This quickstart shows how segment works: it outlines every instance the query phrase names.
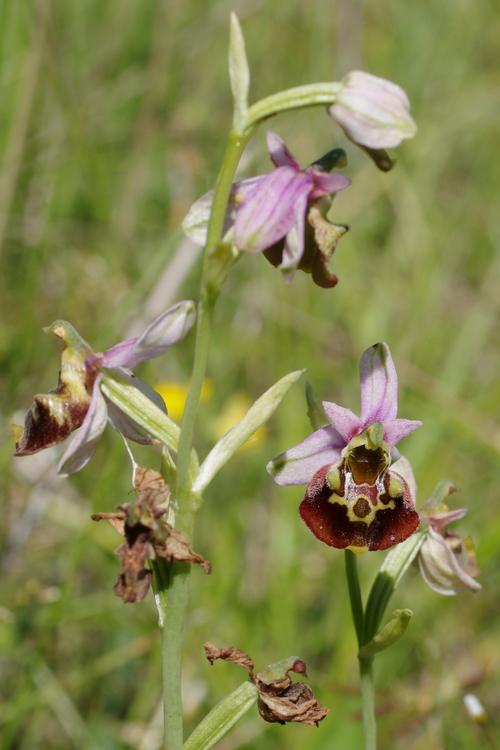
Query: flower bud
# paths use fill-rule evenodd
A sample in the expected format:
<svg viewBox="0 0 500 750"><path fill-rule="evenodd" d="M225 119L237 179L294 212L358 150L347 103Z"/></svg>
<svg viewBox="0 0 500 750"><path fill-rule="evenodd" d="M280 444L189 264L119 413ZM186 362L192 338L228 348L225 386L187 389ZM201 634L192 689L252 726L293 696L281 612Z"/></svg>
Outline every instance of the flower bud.
<svg viewBox="0 0 500 750"><path fill-rule="evenodd" d="M353 71L343 78L343 85L338 94L335 103L329 110L330 114L343 129L349 139L359 146L377 150L396 147L405 139L413 137L416 132L416 125L409 112L409 100L404 90L392 82L361 71Z"/></svg>

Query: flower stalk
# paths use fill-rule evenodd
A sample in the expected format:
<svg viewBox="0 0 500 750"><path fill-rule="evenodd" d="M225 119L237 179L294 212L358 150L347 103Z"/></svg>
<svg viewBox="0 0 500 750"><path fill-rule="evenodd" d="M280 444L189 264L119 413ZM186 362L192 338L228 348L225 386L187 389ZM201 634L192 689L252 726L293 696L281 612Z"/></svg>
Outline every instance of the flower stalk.
<svg viewBox="0 0 500 750"><path fill-rule="evenodd" d="M258 101L249 108L247 118L247 128L250 128L259 122L275 115L281 112L321 105L330 106L334 104L337 95L342 87L342 83L334 82L320 82L291 88L266 97Z"/></svg>
<svg viewBox="0 0 500 750"><path fill-rule="evenodd" d="M193 494L189 468L197 410L207 366L213 316L221 284L213 281L218 276L211 273L211 261L221 243L227 206L238 162L257 122L285 110L333 103L340 84L325 83L299 87L267 97L249 108L245 122L241 123L239 131L230 131L225 153L215 187L202 264L196 331L194 359L190 387L182 420L177 453L177 477L175 491L175 527L190 539L194 526L194 516L200 501ZM182 637L188 596L190 569L182 563L170 563L170 572L156 570L157 599L163 615L164 716L165 720L164 747L169 750L181 750L183 739L181 691L181 657Z"/></svg>
<svg viewBox="0 0 500 750"><path fill-rule="evenodd" d="M356 556L351 550L347 549L344 554L346 576L349 594L353 623L355 628L359 649L363 645L364 625L364 616L361 592L357 568L357 560Z"/></svg>
<svg viewBox="0 0 500 750"><path fill-rule="evenodd" d="M210 260L222 237L226 208L235 172L248 137L232 131L229 136L225 154L216 184L212 210L203 257L197 320L194 359L190 388L182 421L177 454L177 478L175 490L175 527L190 539L193 533L196 502L191 491L190 461L196 417L207 366L213 315L219 289L210 279ZM182 640L189 589L190 567L182 563L159 563L155 571L157 595L161 615L163 619L162 640L163 691L164 713L164 746L166 750L181 750L183 743L182 697L181 690L182 668Z"/></svg>
<svg viewBox="0 0 500 750"><path fill-rule="evenodd" d="M359 666L362 703L362 711L365 745L365 750L376 750L377 745L376 732L375 701L375 695L373 669L373 658L365 658L359 657Z"/></svg>
<svg viewBox="0 0 500 750"><path fill-rule="evenodd" d="M365 743L365 750L376 750L375 694L373 676L373 657L366 657L358 656L361 692L363 724ZM357 556L348 548L345 552L345 569L353 622L357 638L359 651L366 641L365 634L364 612L357 566Z"/></svg>

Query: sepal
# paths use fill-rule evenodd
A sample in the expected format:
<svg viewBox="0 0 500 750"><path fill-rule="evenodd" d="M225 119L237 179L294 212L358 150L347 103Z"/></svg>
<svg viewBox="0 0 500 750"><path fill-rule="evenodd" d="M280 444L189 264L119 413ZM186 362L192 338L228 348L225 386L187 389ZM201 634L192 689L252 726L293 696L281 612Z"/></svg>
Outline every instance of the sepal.
<svg viewBox="0 0 500 750"><path fill-rule="evenodd" d="M180 431L180 427L146 395L134 385L131 379L125 380L125 377L107 375L102 377L101 388L105 397L117 406L119 410L127 416L154 438L160 441L173 450L177 450Z"/></svg>

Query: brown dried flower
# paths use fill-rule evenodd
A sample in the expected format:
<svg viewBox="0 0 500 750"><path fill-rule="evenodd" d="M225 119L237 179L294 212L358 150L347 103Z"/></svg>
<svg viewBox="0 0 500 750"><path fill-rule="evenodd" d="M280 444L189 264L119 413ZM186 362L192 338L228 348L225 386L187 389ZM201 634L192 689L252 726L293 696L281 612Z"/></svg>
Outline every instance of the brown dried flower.
<svg viewBox="0 0 500 750"><path fill-rule="evenodd" d="M317 726L330 711L319 703L309 686L303 683L294 683L290 676L290 672L306 675L306 664L302 659L293 656L270 665L263 671L258 673L254 673L254 664L251 658L241 650L231 647L218 648L212 644L207 642L204 646L206 657L212 665L217 659L236 663L246 670L252 683L256 686L259 695L258 700L258 707L261 717L268 722L284 724L288 722L294 722Z"/></svg>
<svg viewBox="0 0 500 750"><path fill-rule="evenodd" d="M152 574L150 569L146 567L147 561L160 557L166 560L200 564L208 575L211 571L210 562L192 550L186 537L164 520L169 489L160 473L139 466L135 471L134 485L137 495L136 502L119 505L117 513L97 513L92 516L94 521L107 520L119 534L125 537L125 541L116 551L121 563L121 572L114 587L114 592L127 603L142 601L148 593Z"/></svg>

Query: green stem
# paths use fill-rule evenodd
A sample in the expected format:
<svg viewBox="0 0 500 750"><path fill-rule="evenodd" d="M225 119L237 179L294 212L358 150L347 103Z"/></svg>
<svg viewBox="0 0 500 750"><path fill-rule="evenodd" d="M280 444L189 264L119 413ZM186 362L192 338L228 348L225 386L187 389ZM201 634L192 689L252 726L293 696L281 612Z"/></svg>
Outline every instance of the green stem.
<svg viewBox="0 0 500 750"><path fill-rule="evenodd" d="M362 600L357 567L357 562L356 555L350 550L345 550L345 568L349 594L352 616L357 638L359 648L363 645L364 617Z"/></svg>
<svg viewBox="0 0 500 750"><path fill-rule="evenodd" d="M195 516L198 503L191 490L190 461L196 416L207 364L213 313L219 290L217 286L210 282L209 273L210 257L220 242L223 230L226 209L236 168L250 134L244 136L231 132L216 185L202 266L200 299L198 309L194 358L190 389L186 403L180 432L177 455L177 478L175 492L175 527L190 539L193 533ZM181 692L182 664L182 642L189 589L190 567L180 563L165 563L161 561L155 567L158 606L163 621L162 638L163 691L164 713L164 750L181 750L183 743L182 697Z"/></svg>
<svg viewBox="0 0 500 750"><path fill-rule="evenodd" d="M376 750L375 698L373 676L373 658L365 658L359 657L359 665L361 692L363 724L365 743L365 750ZM359 648L366 642L365 623L365 614L363 608L357 565L356 555L350 550L345 550L345 568L349 594L352 616Z"/></svg>
<svg viewBox="0 0 500 750"><path fill-rule="evenodd" d="M221 239L227 205L235 172L245 146L250 136L250 131L244 136L231 131L228 141L221 169L216 183L211 216L207 232L207 240L204 252L201 282L201 293L198 309L194 362L190 388L185 407L181 428L177 458L177 475L176 498L178 505L178 515L182 517L185 511L183 506L190 496L189 475L189 458L192 445L196 415L206 370L213 313L219 290L209 283L208 275L210 258Z"/></svg>
<svg viewBox="0 0 500 750"><path fill-rule="evenodd" d="M365 741L365 750L376 750L377 745L376 736L375 695L373 673L373 659L359 658L359 664L362 704L363 725Z"/></svg>
<svg viewBox="0 0 500 750"><path fill-rule="evenodd" d="M200 501L193 495L190 461L196 417L207 365L213 315L221 283L210 279L210 261L222 238L226 211L234 175L242 153L255 125L261 120L285 110L324 104L332 104L341 84L325 83L299 87L275 94L258 102L250 108L244 134L232 131L229 136L224 157L216 184L202 265L200 298L198 306L194 360L190 388L183 415L177 453L177 478L175 490L175 527L190 538L193 532L195 514ZM182 638L188 597L190 568L178 563L162 563L155 565L155 571L158 606L163 623L163 643L162 647L164 720L164 750L181 750L183 741L182 703L181 698L181 662Z"/></svg>
<svg viewBox="0 0 500 750"><path fill-rule="evenodd" d="M183 735L181 677L182 657L182 639L189 589L189 566L182 563L169 563L162 559L157 559L154 564L154 571L157 592L156 596L162 630L162 659L163 695L169 697L164 702L164 749L182 748L183 742Z"/></svg>
<svg viewBox="0 0 500 750"><path fill-rule="evenodd" d="M332 105L342 85L341 83L327 82L306 85L285 90L262 99L251 106L248 111L247 118L249 128L262 120L284 111L320 105Z"/></svg>

